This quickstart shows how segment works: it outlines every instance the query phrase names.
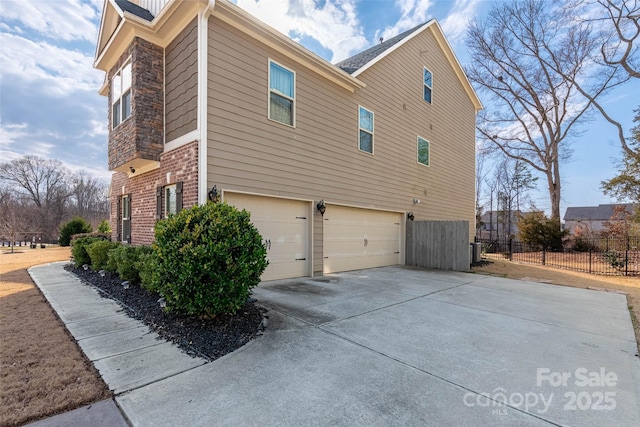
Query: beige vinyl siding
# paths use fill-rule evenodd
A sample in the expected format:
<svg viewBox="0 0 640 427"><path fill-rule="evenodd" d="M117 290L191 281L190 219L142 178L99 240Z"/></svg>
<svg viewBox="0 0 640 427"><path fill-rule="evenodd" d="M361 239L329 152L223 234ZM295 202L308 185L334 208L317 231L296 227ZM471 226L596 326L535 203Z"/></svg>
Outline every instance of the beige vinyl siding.
<svg viewBox="0 0 640 427"><path fill-rule="evenodd" d="M422 202L407 209L414 212L416 220L469 220L471 240L475 231L475 111L472 103L429 29L428 29L357 77L367 84L367 88L360 93L362 101L376 112L376 155L388 155L414 159L405 163L406 173L414 178L413 193ZM430 144L430 167L426 168L416 161L417 148L416 139L418 135L428 140ZM433 75L432 104L426 103L423 98L423 69L425 65ZM398 126L409 122L409 126ZM393 86L388 82L397 82Z"/></svg>
<svg viewBox="0 0 640 427"><path fill-rule="evenodd" d="M209 21L208 142L208 186L286 197L322 199L329 203L398 211L413 211L417 219L465 219L474 222L474 108L429 32L425 31L359 77L369 86L354 94L322 78L215 18ZM292 128L267 119L269 58L296 72L296 127ZM375 155L358 151L358 105L364 105L376 115ZM426 168L416 162L416 138L418 134L431 142L431 168ZM422 98L422 71L425 64L434 74L433 105L427 105ZM314 227L314 252L318 251L321 240ZM321 261L315 252L314 272ZM422 204L414 205L413 198L421 198ZM428 49L426 56L419 53Z"/></svg>
<svg viewBox="0 0 640 427"><path fill-rule="evenodd" d="M197 21L195 18L176 38L165 50L165 129L166 135L165 142L169 142L197 128Z"/></svg>

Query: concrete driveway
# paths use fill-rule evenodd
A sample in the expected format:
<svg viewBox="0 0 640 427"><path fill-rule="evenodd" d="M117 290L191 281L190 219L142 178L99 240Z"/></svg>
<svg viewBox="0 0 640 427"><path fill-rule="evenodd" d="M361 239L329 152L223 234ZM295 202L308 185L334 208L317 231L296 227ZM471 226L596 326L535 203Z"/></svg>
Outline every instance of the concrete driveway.
<svg viewBox="0 0 640 427"><path fill-rule="evenodd" d="M134 425L146 426L275 425L293 426L322 425L376 426L399 425L531 425L640 426L640 363L625 295L461 273L427 271L403 267L391 267L338 274L320 278L265 282L255 290L254 296L270 309L267 333L241 349L216 361L117 396L116 400Z"/></svg>

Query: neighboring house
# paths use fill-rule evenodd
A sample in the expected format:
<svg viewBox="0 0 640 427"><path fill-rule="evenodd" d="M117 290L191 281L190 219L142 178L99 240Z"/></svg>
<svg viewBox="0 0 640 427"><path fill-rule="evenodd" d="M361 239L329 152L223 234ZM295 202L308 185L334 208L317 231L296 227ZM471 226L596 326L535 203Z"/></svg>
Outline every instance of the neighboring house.
<svg viewBox="0 0 640 427"><path fill-rule="evenodd" d="M620 204L601 204L597 206L577 207L568 207L564 216L564 228L568 230L573 234L578 227L587 233L598 233L606 229L604 224L612 219L614 212L614 208ZM622 204L629 213L634 213L634 204Z"/></svg>
<svg viewBox="0 0 640 427"><path fill-rule="evenodd" d="M94 66L107 73L100 93L109 99L109 169L114 171L111 188L113 238L135 244L151 244L154 224L159 218L207 200L214 192L224 201L250 211L252 220L264 237L270 263L262 280L302 276L405 263L405 225L409 213L417 220L469 220L471 239L474 233L475 203L475 116L481 105L436 20L429 21L335 65L322 59L228 1L105 0Z"/></svg>

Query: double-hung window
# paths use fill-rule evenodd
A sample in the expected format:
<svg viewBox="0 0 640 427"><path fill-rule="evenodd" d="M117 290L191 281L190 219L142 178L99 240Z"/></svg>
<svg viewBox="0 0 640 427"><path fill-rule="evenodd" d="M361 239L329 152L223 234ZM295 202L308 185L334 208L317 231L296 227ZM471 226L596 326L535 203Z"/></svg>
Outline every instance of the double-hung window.
<svg viewBox="0 0 640 427"><path fill-rule="evenodd" d="M116 127L123 121L131 115L131 92L132 70L131 62L129 61L112 77L112 128Z"/></svg>
<svg viewBox="0 0 640 427"><path fill-rule="evenodd" d="M170 215L175 214L181 211L183 206L183 182L176 182L178 183L157 187L156 193L156 219L166 218Z"/></svg>
<svg viewBox="0 0 640 427"><path fill-rule="evenodd" d="M430 145L429 141L419 136L417 138L417 162L426 166L430 166Z"/></svg>
<svg viewBox="0 0 640 427"><path fill-rule="evenodd" d="M423 73L423 84L424 86L423 99L430 104L432 103L433 76L431 72L424 66Z"/></svg>
<svg viewBox="0 0 640 427"><path fill-rule="evenodd" d="M177 199L176 198L176 185L170 185L165 187L164 188L164 194L165 198L164 203L164 216L165 218L172 214L177 214L176 203Z"/></svg>
<svg viewBox="0 0 640 427"><path fill-rule="evenodd" d="M131 243L131 196L129 193L118 198L118 236L120 241L124 243Z"/></svg>
<svg viewBox="0 0 640 427"><path fill-rule="evenodd" d="M269 61L269 119L291 126L295 126L295 73L272 61Z"/></svg>
<svg viewBox="0 0 640 427"><path fill-rule="evenodd" d="M374 113L368 110L361 106L359 106L359 149L362 151L373 154L374 138Z"/></svg>

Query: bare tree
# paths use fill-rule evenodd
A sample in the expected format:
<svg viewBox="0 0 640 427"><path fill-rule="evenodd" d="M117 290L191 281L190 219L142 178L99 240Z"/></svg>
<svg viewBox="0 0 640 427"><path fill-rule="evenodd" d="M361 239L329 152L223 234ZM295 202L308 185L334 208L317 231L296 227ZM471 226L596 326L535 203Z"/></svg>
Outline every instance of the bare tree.
<svg viewBox="0 0 640 427"><path fill-rule="evenodd" d="M13 253L15 243L20 234L26 227L27 222L26 217L25 206L13 197L12 192L5 186L0 186L0 238L3 242L8 241L11 247L11 252Z"/></svg>
<svg viewBox="0 0 640 427"><path fill-rule="evenodd" d="M83 217L95 227L104 219L109 217L108 183L100 178L93 177L83 170L72 175L70 180L71 190L70 210L72 215Z"/></svg>
<svg viewBox="0 0 640 427"><path fill-rule="evenodd" d="M520 205L527 200L527 193L536 187L537 177L533 177L526 164L522 160L505 157L497 166L495 172L495 178L498 188L498 218L502 223L503 237L506 238L515 231L513 229L516 222L516 215L520 214Z"/></svg>
<svg viewBox="0 0 640 427"><path fill-rule="evenodd" d="M470 27L467 41L473 64L467 71L469 78L489 99L484 105L491 105L479 115L478 130L482 137L507 156L521 161L545 176L551 207L551 216L559 225L561 192L560 164L570 156L568 144L576 133L578 124L585 121L593 100L621 82L615 70L602 71L594 74L591 59L600 46L594 34L589 27L575 25L576 18L568 10L540 0L527 0L518 2L504 2L495 5L484 22L474 21ZM582 87L588 87L593 96L586 101L575 82L581 82Z"/></svg>
<svg viewBox="0 0 640 427"><path fill-rule="evenodd" d="M30 224L31 231L41 232L47 238L51 238L57 234L57 229L65 214L65 208L70 195L68 181L69 172L60 161L43 159L35 156L24 156L24 157L0 164L0 180L12 187L14 198L24 204L31 203L34 217Z"/></svg>
<svg viewBox="0 0 640 427"><path fill-rule="evenodd" d="M610 0L596 0L587 2L587 4L596 4L600 6L595 19L604 24L604 38L600 51L603 59L606 64L614 66L621 66L632 78L640 78L640 2L633 0L614 1Z"/></svg>

